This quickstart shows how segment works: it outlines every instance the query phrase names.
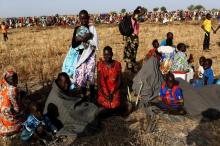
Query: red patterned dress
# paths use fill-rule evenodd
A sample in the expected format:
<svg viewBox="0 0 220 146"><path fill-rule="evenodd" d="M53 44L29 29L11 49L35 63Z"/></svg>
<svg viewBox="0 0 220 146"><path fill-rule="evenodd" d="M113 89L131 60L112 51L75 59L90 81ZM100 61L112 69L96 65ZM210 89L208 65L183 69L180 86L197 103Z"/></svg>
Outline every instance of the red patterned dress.
<svg viewBox="0 0 220 146"><path fill-rule="evenodd" d="M119 78L121 74L121 63L117 61L114 60L111 66L109 66L103 61L99 61L98 64L98 69L100 84L102 90L107 97L117 88L119 80ZM100 88L99 90L98 88L98 103L102 106L107 109L114 109L120 106L120 90L117 90L114 94L112 100L110 100L104 96L103 95Z"/></svg>

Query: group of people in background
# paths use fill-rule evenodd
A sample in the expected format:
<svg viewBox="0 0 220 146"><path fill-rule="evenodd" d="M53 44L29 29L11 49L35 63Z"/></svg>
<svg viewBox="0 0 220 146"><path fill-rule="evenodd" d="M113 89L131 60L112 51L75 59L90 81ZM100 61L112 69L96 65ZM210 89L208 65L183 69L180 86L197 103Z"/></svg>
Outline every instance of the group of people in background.
<svg viewBox="0 0 220 146"><path fill-rule="evenodd" d="M10 28L31 27L36 26L40 26L44 27L49 26L76 26L79 21L79 15L59 15L57 14L53 16L44 16L24 17L2 18L0 20L5 22L6 25ZM187 10L165 11L147 11L144 13L146 14L141 17L141 21L154 22L158 22L165 23L177 21L193 21L197 20L200 21L209 13L220 22L220 15L219 11L213 10L214 11L202 10L191 10L193 11ZM130 12L123 12L119 13L115 12L109 12L111 13L96 14L90 15L90 17L91 21L95 24L115 24L119 23L126 14L131 15L133 14Z"/></svg>
<svg viewBox="0 0 220 146"><path fill-rule="evenodd" d="M87 129L93 129L99 125L100 116L116 114L123 112L123 94L121 94L122 84L122 67L120 62L113 59L113 52L111 46L107 46L103 48L103 58L98 61L96 59L96 49L98 49L98 37L95 26L90 21L90 15L85 9L79 12L79 22L75 27L73 34L71 46L63 63L62 70L58 75L52 86L49 96L43 106L38 103L33 103L29 104L29 113L22 112L22 101L19 97L17 92L18 76L14 70L7 70L3 77L0 86L0 135L7 136L21 131L21 140L27 141L33 138L41 138L49 135L48 133L59 135L73 135L80 134ZM167 113L185 114L183 91L176 81L177 74L188 74L187 79L183 77L181 78L196 88L208 85L214 84L214 73L212 67L212 59L201 57L199 61L200 66L198 70L193 67L193 55L187 56L187 45L183 43L179 43L176 47L174 44L174 35L171 31L167 33L167 38L159 42L156 38L152 43L152 48L146 55L141 70L137 68L136 56L138 51L139 42L138 37L140 29L139 23L145 14L143 7L137 7L129 18L132 26L132 31L131 35L125 37L124 60L126 64L126 69L135 75L133 82L132 88L140 104L145 104L155 105ZM211 29L210 14L207 14L204 22L201 28L205 31L204 50L209 49L209 37ZM7 39L7 31L6 24L2 23L1 27L5 42ZM96 91L96 79L95 74L97 70L97 94ZM87 93L87 87L89 87L90 94ZM215 33L219 28L213 30ZM25 116L17 116L21 114Z"/></svg>

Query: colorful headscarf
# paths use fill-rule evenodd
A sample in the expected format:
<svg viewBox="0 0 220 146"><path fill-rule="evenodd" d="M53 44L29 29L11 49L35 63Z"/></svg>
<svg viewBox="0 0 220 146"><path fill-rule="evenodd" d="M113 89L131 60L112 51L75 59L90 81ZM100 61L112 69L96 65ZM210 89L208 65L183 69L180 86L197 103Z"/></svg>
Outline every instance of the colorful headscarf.
<svg viewBox="0 0 220 146"><path fill-rule="evenodd" d="M12 69L8 69L8 71L7 69L3 75L3 79L5 83L7 82L9 85L17 86L15 85L14 84L14 80L17 76L17 73Z"/></svg>
<svg viewBox="0 0 220 146"><path fill-rule="evenodd" d="M15 74L16 74L14 70L10 69L6 71L5 71L4 75L3 75L5 80L12 78Z"/></svg>

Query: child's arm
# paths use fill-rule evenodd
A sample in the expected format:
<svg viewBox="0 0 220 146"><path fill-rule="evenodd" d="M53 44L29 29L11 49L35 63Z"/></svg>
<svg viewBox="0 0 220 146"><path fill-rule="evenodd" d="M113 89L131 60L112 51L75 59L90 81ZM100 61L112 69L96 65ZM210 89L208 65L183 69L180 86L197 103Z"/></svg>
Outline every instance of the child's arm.
<svg viewBox="0 0 220 146"><path fill-rule="evenodd" d="M211 28L214 34L215 33L216 33L213 27L211 27Z"/></svg>
<svg viewBox="0 0 220 146"><path fill-rule="evenodd" d="M220 30L220 24L215 31L215 34L218 30L219 28Z"/></svg>
<svg viewBox="0 0 220 146"><path fill-rule="evenodd" d="M207 85L208 83L208 79L210 79L206 76L204 76L204 85Z"/></svg>
<svg viewBox="0 0 220 146"><path fill-rule="evenodd" d="M182 91L182 89L178 88L175 93L175 95L178 101L177 101L179 105L183 106L184 105L184 101Z"/></svg>

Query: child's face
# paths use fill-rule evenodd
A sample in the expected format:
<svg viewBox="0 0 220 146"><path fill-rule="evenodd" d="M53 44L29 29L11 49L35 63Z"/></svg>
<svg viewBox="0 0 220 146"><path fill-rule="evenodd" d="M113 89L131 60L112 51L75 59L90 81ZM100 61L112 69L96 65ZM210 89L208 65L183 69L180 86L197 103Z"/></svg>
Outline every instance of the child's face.
<svg viewBox="0 0 220 146"><path fill-rule="evenodd" d="M159 48L159 42L155 42L153 45L154 48Z"/></svg>
<svg viewBox="0 0 220 146"><path fill-rule="evenodd" d="M204 66L203 66L205 70L210 68L211 66L209 62L207 61L205 61L204 64Z"/></svg>
<svg viewBox="0 0 220 146"><path fill-rule="evenodd" d="M200 66L203 66L205 61L202 59L200 59L199 62Z"/></svg>
<svg viewBox="0 0 220 146"><path fill-rule="evenodd" d="M208 15L207 18L209 20L212 18L211 15Z"/></svg>
<svg viewBox="0 0 220 146"><path fill-rule="evenodd" d="M169 76L166 82L167 85L169 89L172 89L174 85L174 78L170 77Z"/></svg>
<svg viewBox="0 0 220 146"><path fill-rule="evenodd" d="M32 113L35 117L39 118L43 116L42 115L40 111L36 111Z"/></svg>

